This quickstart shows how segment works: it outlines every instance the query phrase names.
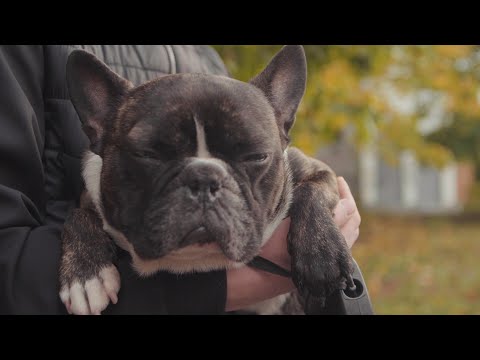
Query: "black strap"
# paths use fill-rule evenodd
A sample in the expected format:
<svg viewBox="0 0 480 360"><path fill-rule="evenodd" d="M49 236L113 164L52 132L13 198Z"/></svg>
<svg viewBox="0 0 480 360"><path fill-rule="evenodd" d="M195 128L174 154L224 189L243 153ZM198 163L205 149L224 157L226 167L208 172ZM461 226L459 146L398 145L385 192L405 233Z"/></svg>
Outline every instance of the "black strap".
<svg viewBox="0 0 480 360"><path fill-rule="evenodd" d="M253 260L248 263L247 265L251 267L256 268L263 271L290 278L291 277L291 273L278 265L260 256L256 256Z"/></svg>

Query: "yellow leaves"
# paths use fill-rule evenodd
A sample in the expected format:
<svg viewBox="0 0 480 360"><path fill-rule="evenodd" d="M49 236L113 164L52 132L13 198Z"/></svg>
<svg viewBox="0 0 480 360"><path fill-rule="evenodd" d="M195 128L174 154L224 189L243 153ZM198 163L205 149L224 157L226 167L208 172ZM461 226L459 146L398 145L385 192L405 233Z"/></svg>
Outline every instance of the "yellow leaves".
<svg viewBox="0 0 480 360"><path fill-rule="evenodd" d="M480 105L473 99L468 96L457 96L452 99L450 108L452 112L455 112L462 115L464 117L473 118L478 120L480 117Z"/></svg>
<svg viewBox="0 0 480 360"><path fill-rule="evenodd" d="M480 105L477 100L477 94L480 89L479 82L472 77L474 76L465 76L456 81L455 87L451 86L448 90L455 88L455 91L449 91L448 93L450 97L450 111L455 112L461 114L465 117L474 118L480 117Z"/></svg>
<svg viewBox="0 0 480 360"><path fill-rule="evenodd" d="M339 132L343 130L348 123L349 119L345 113L338 113L334 115L333 115L330 122L332 131Z"/></svg>
<svg viewBox="0 0 480 360"><path fill-rule="evenodd" d="M424 145L419 147L416 152L417 157L421 163L431 165L440 168L446 165L453 160L453 155L450 150L438 144L432 143L427 144L429 145Z"/></svg>
<svg viewBox="0 0 480 360"><path fill-rule="evenodd" d="M315 74L313 76L316 81L309 81L308 88L310 93L321 91L325 99L329 99L330 104L334 101L340 104L354 106L363 106L367 100L366 93L360 86L361 77L356 73L351 63L344 59L340 59L337 61L332 61L331 63L327 64Z"/></svg>
<svg viewBox="0 0 480 360"><path fill-rule="evenodd" d="M403 150L404 149L414 148L421 140L420 135L415 131L411 131L415 129L416 123L415 119L411 117L405 116L400 116L397 114L392 114L393 116L387 121L380 122L378 126L379 132L384 138L390 139L395 139L395 143L398 148Z"/></svg>
<svg viewBox="0 0 480 360"><path fill-rule="evenodd" d="M469 55L472 50L472 47L467 45L437 45L433 47L435 48L433 49L437 51L438 56L441 56L449 58L459 58L464 57Z"/></svg>
<svg viewBox="0 0 480 360"><path fill-rule="evenodd" d="M300 132L299 134L295 136L293 143L293 145L301 149L308 155L313 156L318 148L318 143L311 135L311 133L305 132Z"/></svg>
<svg viewBox="0 0 480 360"><path fill-rule="evenodd" d="M452 77L448 75L450 74L444 73L438 73L437 75L432 78L431 84L434 89L438 89L442 90L447 89L451 86L452 81Z"/></svg>
<svg viewBox="0 0 480 360"><path fill-rule="evenodd" d="M379 124L380 144L380 150L385 159L392 165L396 164L398 160L398 155L400 151L408 149L413 150L418 160L423 164L441 168L453 160L453 155L451 151L443 146L432 142L428 142L417 132L411 130L415 128L416 121L414 118L402 117L396 117L387 122Z"/></svg>
<svg viewBox="0 0 480 360"><path fill-rule="evenodd" d="M339 59L339 60L326 65L323 70L320 71L320 83L324 90L332 92L345 90L347 89L356 88L357 82L353 73L350 65L343 59Z"/></svg>
<svg viewBox="0 0 480 360"><path fill-rule="evenodd" d="M369 107L372 111L376 112L381 113L388 111L389 106L386 102L386 100L382 98L377 94L371 92L366 94L366 100L369 105Z"/></svg>
<svg viewBox="0 0 480 360"><path fill-rule="evenodd" d="M397 94L408 95L418 90L431 89L444 95L446 113L437 115L480 122L480 106L477 100L477 94L480 88L480 60L476 53L477 47L464 45L384 46L305 46L308 64L308 79L306 92L297 115L297 121L292 133L292 142L310 154L314 154L318 147L336 139L343 130L351 125L354 129L354 142L359 146L371 140L376 127L385 158L394 159L400 150L412 149L424 163L441 166L452 159L452 153L447 149L426 140L417 132L417 122L433 105L427 103L407 115L391 104L383 90L386 82L395 89ZM215 46L225 60L233 77L243 80L248 80L265 66L270 58L279 50L281 46Z"/></svg>

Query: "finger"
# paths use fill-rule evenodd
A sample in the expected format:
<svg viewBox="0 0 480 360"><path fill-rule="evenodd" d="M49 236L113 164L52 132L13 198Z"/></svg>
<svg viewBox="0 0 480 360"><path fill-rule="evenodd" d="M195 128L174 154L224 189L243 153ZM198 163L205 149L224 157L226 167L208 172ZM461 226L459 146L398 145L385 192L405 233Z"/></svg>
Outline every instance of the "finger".
<svg viewBox="0 0 480 360"><path fill-rule="evenodd" d="M357 240L358 240L359 234L359 228L357 228L353 230L349 229L346 236L345 237L346 242L350 250L354 245Z"/></svg>
<svg viewBox="0 0 480 360"><path fill-rule="evenodd" d="M340 230L344 237L350 249L354 244L359 236L359 227L361 222L361 218L359 213L357 211L350 219Z"/></svg>
<svg viewBox="0 0 480 360"><path fill-rule="evenodd" d="M337 205L334 210L334 220L338 227L340 227L340 228L345 225L352 216L357 210L355 202L348 198L339 201Z"/></svg>
<svg viewBox="0 0 480 360"><path fill-rule="evenodd" d="M339 193L340 199L351 199L355 204L355 201L348 184L347 183L343 177L338 177L337 180L338 189Z"/></svg>
<svg viewBox="0 0 480 360"><path fill-rule="evenodd" d="M334 210L334 219L337 225L340 227L344 226L353 214L358 211L355 200L353 196L347 183L343 177L338 177L337 180L339 194L341 199L339 203Z"/></svg>
<svg viewBox="0 0 480 360"><path fill-rule="evenodd" d="M71 305L71 309L74 314L81 315L86 315L90 314L90 311L83 286L78 282L74 282L70 288Z"/></svg>

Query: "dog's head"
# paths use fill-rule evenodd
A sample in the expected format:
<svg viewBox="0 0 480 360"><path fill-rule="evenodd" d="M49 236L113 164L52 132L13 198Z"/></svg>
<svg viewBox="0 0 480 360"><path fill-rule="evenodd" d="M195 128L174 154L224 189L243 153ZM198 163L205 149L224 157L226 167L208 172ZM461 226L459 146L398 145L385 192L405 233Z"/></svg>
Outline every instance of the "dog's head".
<svg viewBox="0 0 480 360"><path fill-rule="evenodd" d="M104 226L132 255L137 271L147 274L163 268L175 271L206 270L249 261L257 255L261 246L288 208L288 176L284 153L288 143L288 133L293 124L297 108L305 91L306 75L306 61L302 46L285 46L272 60L263 72L247 83L225 77L203 74L184 74L166 75L137 87L113 72L92 54L78 50L70 55L67 65L67 79L70 95L91 144L85 163L84 176L86 186L104 221Z"/></svg>

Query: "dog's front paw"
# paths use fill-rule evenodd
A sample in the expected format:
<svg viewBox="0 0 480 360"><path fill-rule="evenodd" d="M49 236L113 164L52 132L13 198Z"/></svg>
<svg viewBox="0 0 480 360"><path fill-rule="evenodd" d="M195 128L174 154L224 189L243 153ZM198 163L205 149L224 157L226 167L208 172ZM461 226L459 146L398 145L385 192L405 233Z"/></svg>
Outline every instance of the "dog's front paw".
<svg viewBox="0 0 480 360"><path fill-rule="evenodd" d="M63 271L61 274L61 286L60 297L70 314L81 315L100 315L103 310L109 305L110 301L114 304L117 303L117 295L120 288L120 276L117 269L114 265L110 264L101 268L97 273L87 278L84 276L77 276L74 274Z"/></svg>
<svg viewBox="0 0 480 360"><path fill-rule="evenodd" d="M292 277L295 284L303 298L306 299L309 295L314 297L320 304L324 305L326 298L337 290L345 288L346 281L349 277L353 270L350 252L342 234L334 224L324 227L319 231L315 232L309 231L307 236L311 237L308 242L309 246L304 243L296 247L294 241L290 248L292 259Z"/></svg>

